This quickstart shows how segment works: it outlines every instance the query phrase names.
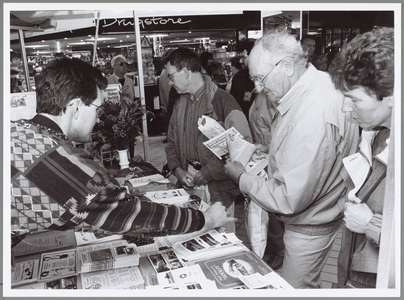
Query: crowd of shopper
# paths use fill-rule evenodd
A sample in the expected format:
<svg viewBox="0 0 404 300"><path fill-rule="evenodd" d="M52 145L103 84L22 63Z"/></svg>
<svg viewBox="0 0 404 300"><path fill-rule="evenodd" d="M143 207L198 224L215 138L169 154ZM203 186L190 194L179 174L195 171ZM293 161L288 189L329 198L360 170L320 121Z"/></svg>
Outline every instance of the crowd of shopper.
<svg viewBox="0 0 404 300"><path fill-rule="evenodd" d="M160 80L162 107L166 112L167 142L166 151L168 167L177 180L177 185L189 189L212 206L205 212L192 209L152 203L120 186L104 167L89 158L85 151L72 146L72 141L86 143L102 110L101 91L110 83L121 84L125 93L133 99L133 81L125 76L126 60L122 55L115 56L110 63L115 72L108 79L97 69L78 59L61 58L53 61L43 70L36 83L37 115L31 120L11 122L12 227L16 229L26 226L31 230L64 230L86 223L98 228L117 233L161 235L180 234L224 226L227 231L234 232L234 204L238 196L246 199L246 221L253 251L261 257L269 256L268 263L274 268L282 267L282 275L294 288L320 288L320 276L340 227L343 233L338 266L338 287L375 287L376 283L392 113L394 108L394 30L390 28L377 28L357 36L343 46L328 68L326 60L313 54L317 43L311 38L298 39L284 30L269 32L257 41L248 56L237 56L231 60L232 74L226 86L219 88L212 73L212 53L197 54L184 47L165 53ZM268 167L258 175L248 174L241 162L217 158L203 143L208 140L198 129L198 119L206 115L219 122L226 129L235 127L247 141L254 143L257 151L268 153ZM27 196L34 202L46 206L49 216L23 205ZM29 224L25 224L26 210L30 210ZM26 196L26 187L33 192Z"/></svg>

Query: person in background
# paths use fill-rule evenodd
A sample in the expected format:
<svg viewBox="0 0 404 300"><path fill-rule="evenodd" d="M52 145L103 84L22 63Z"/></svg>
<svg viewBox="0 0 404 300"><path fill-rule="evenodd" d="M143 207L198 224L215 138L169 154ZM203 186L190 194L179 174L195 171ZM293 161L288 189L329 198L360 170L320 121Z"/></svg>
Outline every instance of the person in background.
<svg viewBox="0 0 404 300"><path fill-rule="evenodd" d="M168 142L166 149L168 167L184 188L193 189L192 193L198 194L198 189L205 186L206 195L201 197L204 201L213 203L222 202L229 211L230 215L234 214L234 202L240 192L237 186L224 171L224 163L211 152L203 143L208 140L198 128L198 119L205 115L215 119L226 129L234 126L243 136L246 140L251 141L251 135L247 120L233 96L223 90L218 88L209 77L201 74L201 59L189 49L179 48L170 53L166 60L167 75L180 96L174 105L173 113L170 120L167 138ZM235 232L234 222L226 227L227 231Z"/></svg>
<svg viewBox="0 0 404 300"><path fill-rule="evenodd" d="M234 74L230 80L232 81L230 88L230 94L233 95L241 107L248 120L249 110L252 102L251 101L252 90L254 89L254 84L249 77L248 68L242 69L242 65L241 62L243 58L239 56L231 58L231 70Z"/></svg>
<svg viewBox="0 0 404 300"><path fill-rule="evenodd" d="M209 52L205 51L200 54L201 64L201 73L208 76L212 77L212 73L211 66L214 60L213 58L213 54Z"/></svg>
<svg viewBox="0 0 404 300"><path fill-rule="evenodd" d="M342 208L346 195L346 183L347 175L343 167L342 158L355 152L358 142L358 127L349 116L341 111L343 95L335 89L328 74L315 69L311 64L307 64L307 58L300 44L293 35L288 34L285 29L268 34L256 41L248 60L250 75L253 79L257 93L263 92L276 110L270 127L271 131L270 145L256 145L257 150L269 152L267 173L268 179L246 173L242 164L237 161L227 161L225 168L230 177L237 182L241 192L264 209L274 213L285 225L284 237L285 253L282 268L282 277L296 288L320 288L320 275L332 247L333 242L342 223Z"/></svg>
<svg viewBox="0 0 404 300"><path fill-rule="evenodd" d="M344 206L344 222L340 254L338 260L338 287L374 288L376 284L384 200L385 196L386 174L389 150L390 131L394 104L394 28L377 28L372 31L357 36L342 48L330 67L330 73L334 84L345 96L344 100L343 111L352 115L362 129L358 152L348 157L344 161L345 166L351 177L352 185L348 195L348 200Z"/></svg>
<svg viewBox="0 0 404 300"><path fill-rule="evenodd" d="M317 70L323 71L327 71L327 57L324 55L313 55L311 61L311 62Z"/></svg>
<svg viewBox="0 0 404 300"><path fill-rule="evenodd" d="M66 230L85 223L99 229L119 234L138 235L143 233L153 235L181 234L195 231L212 229L234 219L228 217L223 205L217 203L204 212L186 208L157 204L147 200L144 196L130 193L114 179L102 165L92 160L87 152L73 146L72 141L85 143L90 140L93 127L103 111L102 90L107 87L107 80L98 69L79 59L66 57L51 61L36 79L37 115L31 120L22 120L11 123L11 230L17 230L24 227L30 231L55 230ZM25 205L28 201L33 205Z"/></svg>
<svg viewBox="0 0 404 300"><path fill-rule="evenodd" d="M169 121L171 117L173 104L170 101L170 94L173 88L167 76L167 72L164 64L166 57L174 50L169 48L164 54L161 59L162 68L161 73L159 79L159 94L162 114L164 122L164 128L167 133ZM167 139L162 141L166 144ZM171 97L172 100L175 97Z"/></svg>
<svg viewBox="0 0 404 300"><path fill-rule="evenodd" d="M306 52L307 54L308 62L312 62L311 61L314 55L316 45L316 41L314 39L307 36L306 36L301 39L301 45L305 53Z"/></svg>
<svg viewBox="0 0 404 300"><path fill-rule="evenodd" d="M127 96L129 99L134 100L134 94L135 96L134 87L134 81L127 76L124 75L127 73L127 62L125 56L124 56L120 54L115 56L111 59L111 67L113 68L114 72L113 74L108 77L108 84L121 84L122 90L122 94Z"/></svg>

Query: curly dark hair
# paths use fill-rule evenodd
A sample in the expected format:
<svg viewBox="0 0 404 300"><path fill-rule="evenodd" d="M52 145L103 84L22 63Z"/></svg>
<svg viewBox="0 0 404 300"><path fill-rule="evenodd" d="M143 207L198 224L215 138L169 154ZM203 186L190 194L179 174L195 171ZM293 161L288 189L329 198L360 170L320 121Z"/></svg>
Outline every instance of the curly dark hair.
<svg viewBox="0 0 404 300"><path fill-rule="evenodd" d="M198 55L191 50L186 48L178 48L171 52L165 60L165 65L169 62L179 70L183 68L187 68L191 70L193 72L201 72L201 60Z"/></svg>
<svg viewBox="0 0 404 300"><path fill-rule="evenodd" d="M79 98L88 106L97 98L97 87L101 90L105 89L109 83L100 70L88 63L76 58L69 58L65 57L56 59L49 63L41 73L35 80L36 84L37 113L46 113L52 115L59 115L65 110L67 105L72 99Z"/></svg>
<svg viewBox="0 0 404 300"><path fill-rule="evenodd" d="M394 84L394 28L381 27L357 36L344 46L330 65L329 72L335 87L343 92L357 88L363 86L369 95L374 94L380 100L393 94Z"/></svg>

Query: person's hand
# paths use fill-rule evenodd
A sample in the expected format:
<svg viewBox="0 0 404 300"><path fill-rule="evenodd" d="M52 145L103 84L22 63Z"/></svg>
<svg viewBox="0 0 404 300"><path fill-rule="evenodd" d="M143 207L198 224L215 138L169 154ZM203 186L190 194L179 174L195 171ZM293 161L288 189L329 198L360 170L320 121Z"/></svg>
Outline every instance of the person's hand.
<svg viewBox="0 0 404 300"><path fill-rule="evenodd" d="M205 179L200 171L199 171L195 174L194 179L194 181L195 185L199 186L208 184L208 181Z"/></svg>
<svg viewBox="0 0 404 300"><path fill-rule="evenodd" d="M196 185L195 184L193 176L184 170L178 167L174 169L174 174L182 185L189 188L190 188Z"/></svg>
<svg viewBox="0 0 404 300"><path fill-rule="evenodd" d="M255 144L256 151L263 153L269 153L269 146L265 144Z"/></svg>
<svg viewBox="0 0 404 300"><path fill-rule="evenodd" d="M366 232L366 227L369 222L373 216L373 213L369 206L364 203L357 204L350 202L346 202L344 206L344 216L345 226L351 231L356 233L363 234Z"/></svg>
<svg viewBox="0 0 404 300"><path fill-rule="evenodd" d="M245 168L244 167L240 162L236 161L231 161L228 159L225 164L224 166L226 174L233 180L237 182L238 178L238 177L241 173L246 172Z"/></svg>
<svg viewBox="0 0 404 300"><path fill-rule="evenodd" d="M210 206L205 212L203 212L205 219L204 231L205 230L217 228L223 225L228 222L236 222L238 218L230 217L229 217L225 207L221 202L216 202Z"/></svg>

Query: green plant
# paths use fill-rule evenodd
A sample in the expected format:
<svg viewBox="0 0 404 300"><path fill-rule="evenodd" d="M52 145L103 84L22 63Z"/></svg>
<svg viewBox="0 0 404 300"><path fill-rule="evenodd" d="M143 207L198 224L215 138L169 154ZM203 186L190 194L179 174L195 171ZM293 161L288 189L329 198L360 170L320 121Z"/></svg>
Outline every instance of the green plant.
<svg viewBox="0 0 404 300"><path fill-rule="evenodd" d="M105 99L102 105L104 112L99 118L99 122L95 126L93 132L93 140L88 149L92 154L94 158L98 158L100 148L106 144L111 144L113 149L123 150L128 148L129 143L135 143L136 138L142 134L142 119L144 114L149 117L153 115L150 111L148 111L141 105L140 100L130 100L127 96L120 94L120 97L115 99Z"/></svg>

